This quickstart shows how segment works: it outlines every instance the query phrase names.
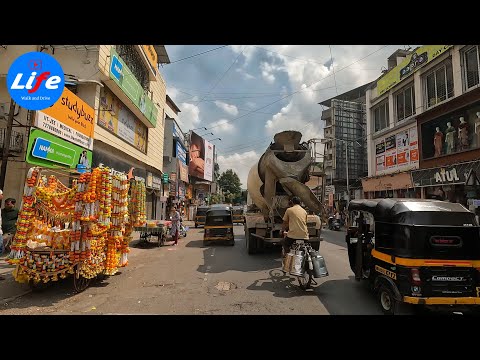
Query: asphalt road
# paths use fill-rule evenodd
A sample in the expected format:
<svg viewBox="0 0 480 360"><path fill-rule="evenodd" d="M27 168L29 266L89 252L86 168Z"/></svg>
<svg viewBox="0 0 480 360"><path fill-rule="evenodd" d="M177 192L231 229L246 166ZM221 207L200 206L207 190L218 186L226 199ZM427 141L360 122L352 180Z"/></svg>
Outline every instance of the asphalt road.
<svg viewBox="0 0 480 360"><path fill-rule="evenodd" d="M364 284L356 282L350 269L342 232L324 230L322 234L325 239L321 244L320 251L326 261L330 276L317 279L318 284L308 291L298 289L296 278L284 274L281 270L280 248L272 248L261 254L248 255L245 246L243 226L235 226L236 241L235 246L215 245L203 247L202 242L203 228L190 229L187 237L180 240L179 246L167 245L159 248L154 245L141 245L136 241L132 242L129 257L129 265L116 274L101 281L95 281L83 292L78 294L73 291L72 278L57 282L43 290L29 293L0 308L1 314L260 314L283 314L380 315L381 311L374 297Z"/></svg>

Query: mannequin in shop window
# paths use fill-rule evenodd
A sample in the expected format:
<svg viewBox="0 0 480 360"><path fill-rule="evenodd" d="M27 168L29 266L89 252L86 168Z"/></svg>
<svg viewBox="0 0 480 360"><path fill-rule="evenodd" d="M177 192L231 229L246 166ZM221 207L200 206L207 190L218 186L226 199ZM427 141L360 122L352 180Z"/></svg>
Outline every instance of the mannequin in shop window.
<svg viewBox="0 0 480 360"><path fill-rule="evenodd" d="M446 153L449 154L454 152L455 146L455 134L456 130L455 129L451 124L451 122L448 122L447 125L446 133L445 137L445 141L447 145Z"/></svg>
<svg viewBox="0 0 480 360"><path fill-rule="evenodd" d="M480 148L480 112L476 112L475 126L476 143L476 147L479 148Z"/></svg>
<svg viewBox="0 0 480 360"><path fill-rule="evenodd" d="M464 117L460 117L460 123L458 127L459 151L469 150L468 129L468 125L465 120Z"/></svg>
<svg viewBox="0 0 480 360"><path fill-rule="evenodd" d="M436 131L434 137L434 143L435 155L433 156L437 157L442 155L443 143L444 135L442 131L441 132L439 127L436 127Z"/></svg>

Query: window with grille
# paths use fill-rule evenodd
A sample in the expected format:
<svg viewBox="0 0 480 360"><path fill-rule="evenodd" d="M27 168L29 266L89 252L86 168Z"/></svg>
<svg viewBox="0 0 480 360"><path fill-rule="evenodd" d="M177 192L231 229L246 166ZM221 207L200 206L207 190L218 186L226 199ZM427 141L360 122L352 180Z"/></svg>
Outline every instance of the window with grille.
<svg viewBox="0 0 480 360"><path fill-rule="evenodd" d="M122 59L142 86L142 89L149 90L149 81L148 70L146 67L134 45L116 45L116 50Z"/></svg>
<svg viewBox="0 0 480 360"><path fill-rule="evenodd" d="M397 121L403 120L415 114L415 98L413 84L403 89L395 95L396 105L396 113Z"/></svg>
<svg viewBox="0 0 480 360"><path fill-rule="evenodd" d="M465 89L467 90L479 84L479 63L480 65L479 56L478 45L477 45L467 49L467 50L463 52L463 71L464 69L463 77Z"/></svg>
<svg viewBox="0 0 480 360"><path fill-rule="evenodd" d="M425 98L426 108L429 108L450 98L453 96L453 74L451 62L447 62L426 75L425 74L424 80L425 92L426 100Z"/></svg>
<svg viewBox="0 0 480 360"><path fill-rule="evenodd" d="M388 127L388 100L387 100L373 109L374 123L375 128L374 130L375 132L379 131Z"/></svg>

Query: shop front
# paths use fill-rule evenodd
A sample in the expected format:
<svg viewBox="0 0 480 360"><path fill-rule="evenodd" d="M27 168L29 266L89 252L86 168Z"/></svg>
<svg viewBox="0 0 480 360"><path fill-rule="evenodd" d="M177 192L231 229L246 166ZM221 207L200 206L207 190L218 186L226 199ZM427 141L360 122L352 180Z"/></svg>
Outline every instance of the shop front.
<svg viewBox="0 0 480 360"><path fill-rule="evenodd" d="M454 99L443 105L439 105L433 109L418 116L418 127L421 152L419 169L427 169L470 161L480 158L480 100L480 89L476 89Z"/></svg>
<svg viewBox="0 0 480 360"><path fill-rule="evenodd" d="M480 160L459 163L427 169L412 171L412 180L414 188L422 188L422 198L435 199L459 203L473 210L478 202L480 198L480 184L479 180L480 172Z"/></svg>
<svg viewBox="0 0 480 360"><path fill-rule="evenodd" d="M154 220L164 220L166 213L166 200L163 196L162 176L159 172L155 172L156 176L155 174L147 170L146 186L147 192L147 218Z"/></svg>
<svg viewBox="0 0 480 360"><path fill-rule="evenodd" d="M103 164L103 165L114 169L121 172L129 173L139 180L146 181L147 173L145 169L146 165L126 154L96 139L94 142L93 161L92 159L93 167L97 167Z"/></svg>
<svg viewBox="0 0 480 360"><path fill-rule="evenodd" d="M420 198L421 194L419 190L415 190L411 179L410 172L398 173L362 179L362 185L365 198L369 199L378 198Z"/></svg>

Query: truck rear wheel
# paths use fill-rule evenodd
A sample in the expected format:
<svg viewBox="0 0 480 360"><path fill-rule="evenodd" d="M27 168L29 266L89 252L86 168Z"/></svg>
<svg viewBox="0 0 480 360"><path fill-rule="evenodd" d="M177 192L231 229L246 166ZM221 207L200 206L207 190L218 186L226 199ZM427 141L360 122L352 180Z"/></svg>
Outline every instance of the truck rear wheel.
<svg viewBox="0 0 480 360"><path fill-rule="evenodd" d="M253 235L252 237L252 233L254 233L255 229L248 229L247 227L245 234L246 238L245 238L247 250L248 254L255 254L257 251L257 240Z"/></svg>

